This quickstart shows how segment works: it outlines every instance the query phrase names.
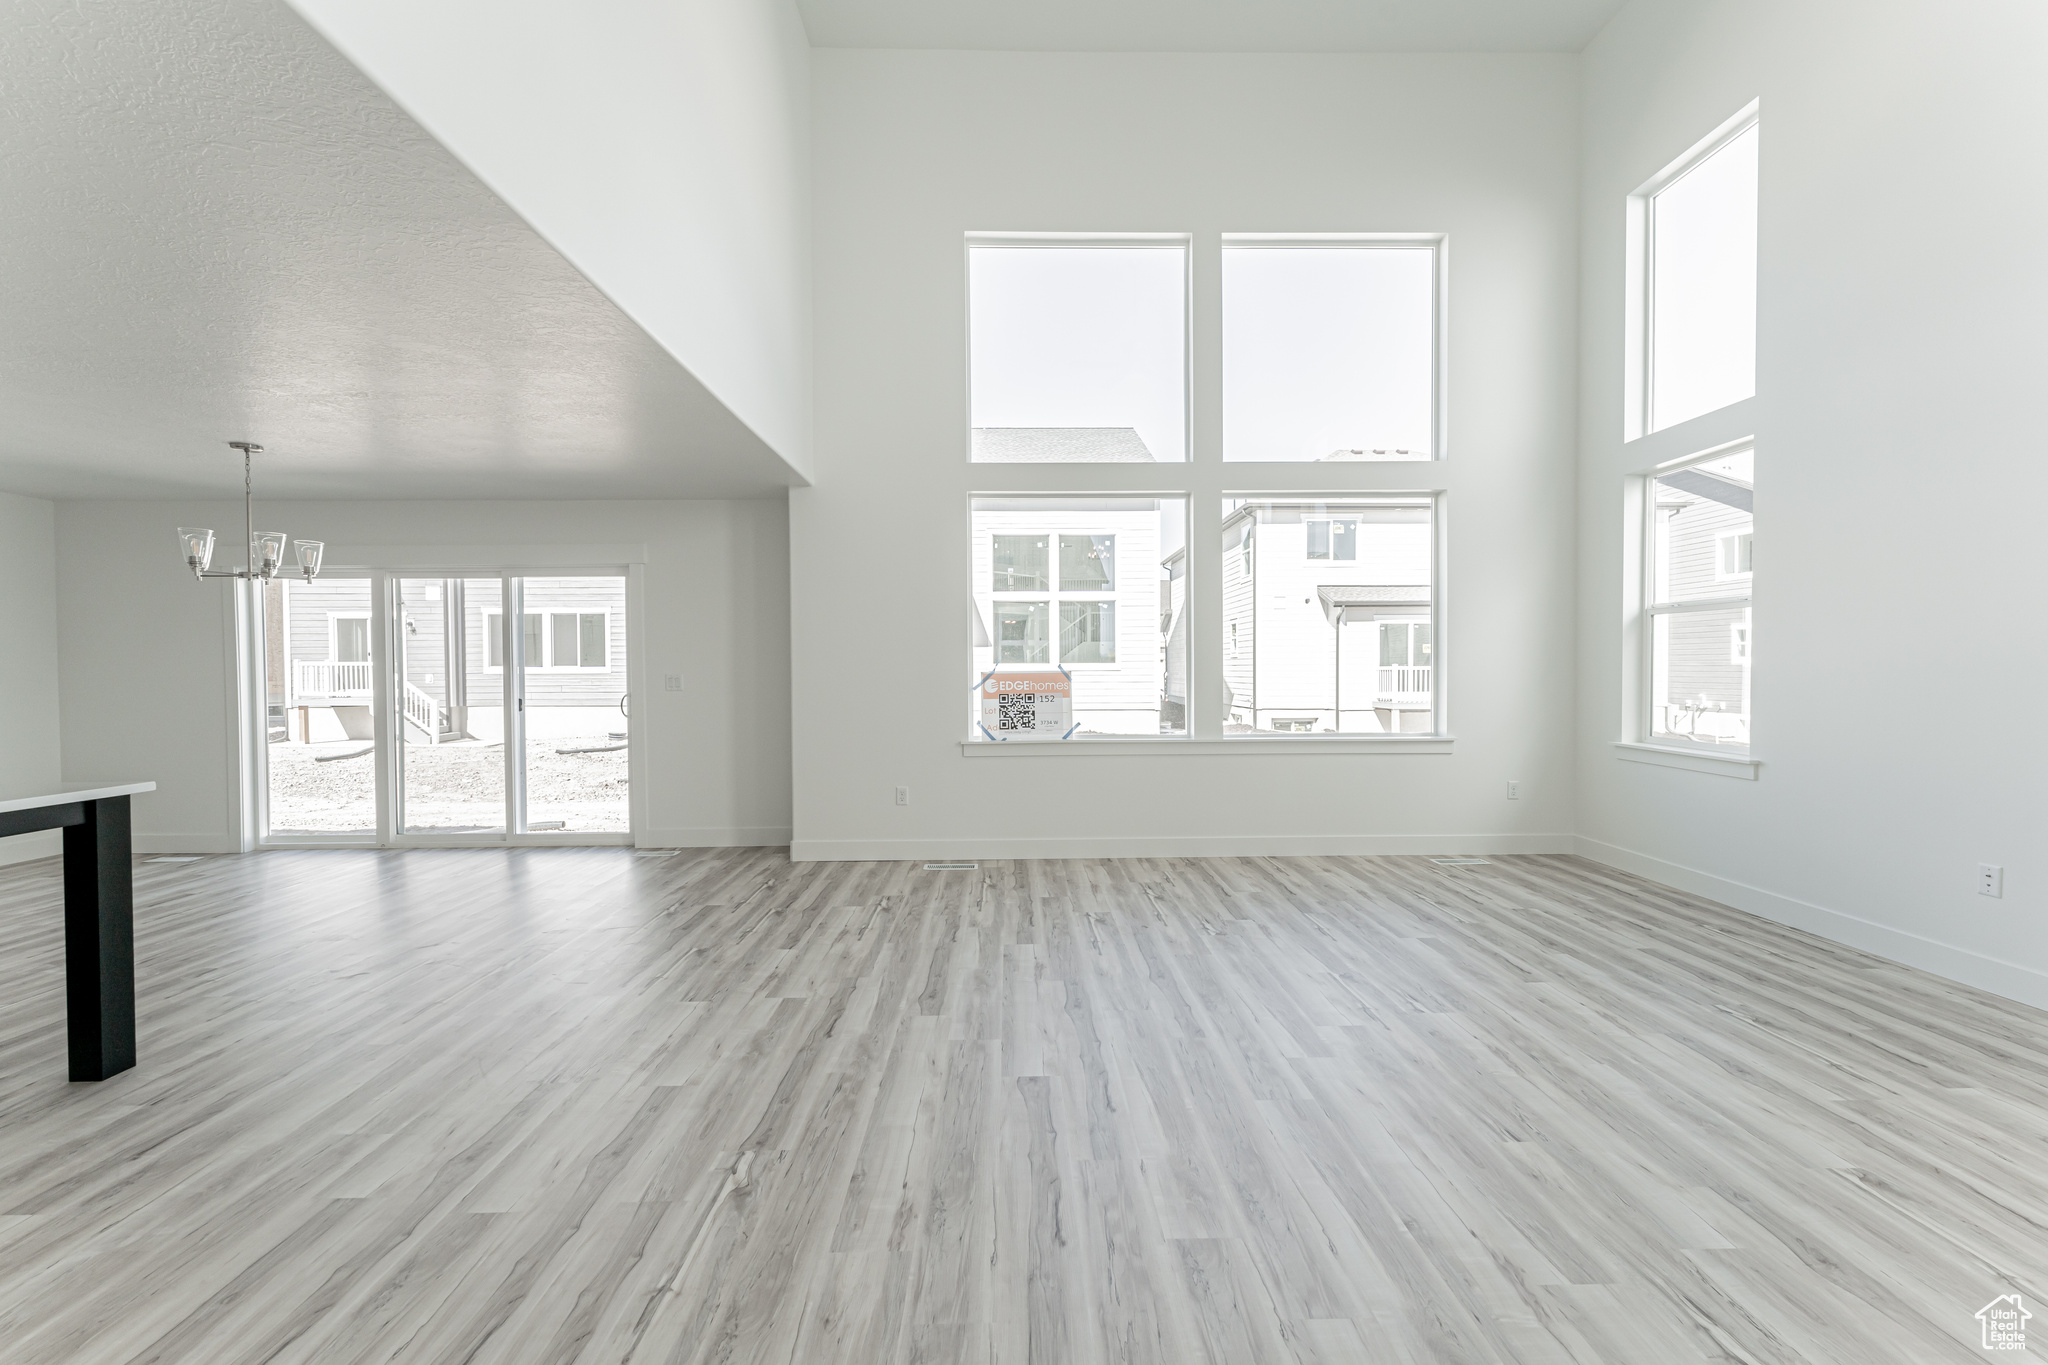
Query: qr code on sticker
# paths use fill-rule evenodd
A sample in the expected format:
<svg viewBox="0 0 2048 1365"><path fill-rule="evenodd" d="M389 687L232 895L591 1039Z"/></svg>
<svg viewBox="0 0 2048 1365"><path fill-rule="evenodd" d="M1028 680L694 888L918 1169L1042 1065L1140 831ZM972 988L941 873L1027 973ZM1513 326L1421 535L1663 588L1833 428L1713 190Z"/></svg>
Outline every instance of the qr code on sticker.
<svg viewBox="0 0 2048 1365"><path fill-rule="evenodd" d="M1036 702L1034 696L1028 693L1004 693L998 697L998 731L1028 731L1034 728L1036 717Z"/></svg>

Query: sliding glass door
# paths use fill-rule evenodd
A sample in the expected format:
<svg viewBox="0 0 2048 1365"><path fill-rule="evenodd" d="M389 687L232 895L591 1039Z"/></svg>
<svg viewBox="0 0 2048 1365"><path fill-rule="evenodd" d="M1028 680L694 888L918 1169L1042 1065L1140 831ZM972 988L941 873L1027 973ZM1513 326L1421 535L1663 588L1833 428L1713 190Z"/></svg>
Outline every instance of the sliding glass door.
<svg viewBox="0 0 2048 1365"><path fill-rule="evenodd" d="M306 583L279 578L260 586L264 640L261 733L265 757L268 830L273 835L367 839L376 835L379 811L373 721L373 670L376 664L371 631L374 584L370 577L334 575Z"/></svg>
<svg viewBox="0 0 2048 1365"><path fill-rule="evenodd" d="M631 828L628 795L629 703L626 666L625 578L595 577L529 577L523 580L524 787L527 830L571 833L626 832Z"/></svg>
<svg viewBox="0 0 2048 1365"><path fill-rule="evenodd" d="M396 827L406 834L502 835L516 825L505 723L506 710L501 666L492 670L502 643L490 637L499 628L506 583L498 578L408 578L397 578L397 668L391 678L398 794Z"/></svg>
<svg viewBox="0 0 2048 1365"><path fill-rule="evenodd" d="M621 574L449 575L380 573L262 587L261 715L250 718L260 740L266 813L262 838L272 844L450 845L522 843L627 843L631 838L628 578Z"/></svg>

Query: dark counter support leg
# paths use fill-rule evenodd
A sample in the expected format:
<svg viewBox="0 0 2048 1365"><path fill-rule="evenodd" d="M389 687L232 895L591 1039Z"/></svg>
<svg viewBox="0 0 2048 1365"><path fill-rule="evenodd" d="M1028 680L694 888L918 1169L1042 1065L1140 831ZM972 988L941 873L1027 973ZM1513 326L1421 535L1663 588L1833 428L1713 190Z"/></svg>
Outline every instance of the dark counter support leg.
<svg viewBox="0 0 2048 1365"><path fill-rule="evenodd" d="M133 883L129 797L119 796L83 803L84 821L63 829L70 1080L100 1081L136 1065L133 965Z"/></svg>

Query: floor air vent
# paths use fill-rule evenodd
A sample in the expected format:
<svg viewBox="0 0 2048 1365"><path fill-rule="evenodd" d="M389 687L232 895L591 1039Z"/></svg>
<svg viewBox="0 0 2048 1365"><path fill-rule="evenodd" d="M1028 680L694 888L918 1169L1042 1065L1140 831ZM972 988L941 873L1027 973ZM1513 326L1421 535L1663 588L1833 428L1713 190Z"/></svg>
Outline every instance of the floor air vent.
<svg viewBox="0 0 2048 1365"><path fill-rule="evenodd" d="M978 863L972 862L932 862L923 865L925 871L978 870Z"/></svg>
<svg viewBox="0 0 2048 1365"><path fill-rule="evenodd" d="M1490 860L1483 858L1434 858L1430 861L1440 865L1457 866L1484 865L1490 865Z"/></svg>

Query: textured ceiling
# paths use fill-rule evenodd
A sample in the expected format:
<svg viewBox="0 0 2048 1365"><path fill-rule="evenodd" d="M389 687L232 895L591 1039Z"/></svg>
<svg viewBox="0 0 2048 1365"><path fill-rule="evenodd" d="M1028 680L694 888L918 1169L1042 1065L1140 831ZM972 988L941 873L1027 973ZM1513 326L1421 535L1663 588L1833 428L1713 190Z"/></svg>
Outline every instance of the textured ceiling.
<svg viewBox="0 0 2048 1365"><path fill-rule="evenodd" d="M269 446L258 488L272 498L760 496L796 481L781 460L527 225L278 0L16 0L0 14L0 489L55 498L152 496L239 491L241 467L223 442L244 437Z"/></svg>
<svg viewBox="0 0 2048 1365"><path fill-rule="evenodd" d="M1000 0L798 0L811 42L818 47L913 48L1075 51L1382 51L1445 52L1579 51L1621 6L1622 0L1041 0L1026 5Z"/></svg>

